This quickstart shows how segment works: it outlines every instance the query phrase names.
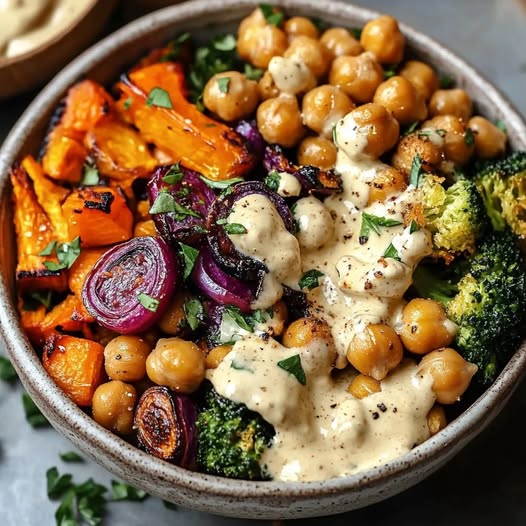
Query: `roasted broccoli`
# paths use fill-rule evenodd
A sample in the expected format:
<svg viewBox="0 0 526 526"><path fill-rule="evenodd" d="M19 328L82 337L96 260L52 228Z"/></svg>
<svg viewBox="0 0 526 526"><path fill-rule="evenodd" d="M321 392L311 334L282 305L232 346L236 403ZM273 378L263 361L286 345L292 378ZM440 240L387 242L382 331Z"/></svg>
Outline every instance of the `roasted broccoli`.
<svg viewBox="0 0 526 526"><path fill-rule="evenodd" d="M420 266L414 274L414 287L420 296L435 299L445 306L448 317L460 326L456 338L455 345L464 358L478 366L479 370L477 376L480 382L485 385L492 382L505 364L510 355L517 347L525 328L526 318L526 266L515 235L507 230L489 234L481 244L476 253L466 260L455 261L451 265L440 267L436 265Z"/></svg>
<svg viewBox="0 0 526 526"><path fill-rule="evenodd" d="M526 151L517 151L502 159L477 164L473 179L483 199L488 214L495 230L504 230L507 224L517 235L526 236Z"/></svg>
<svg viewBox="0 0 526 526"><path fill-rule="evenodd" d="M245 405L236 403L219 395L211 386L207 386L204 395L197 421L198 439L198 463L202 471L212 474L233 478L258 480L268 478L261 467L259 461L265 449L270 446L271 440L275 433L273 427L258 414L248 409Z"/></svg>
<svg viewBox="0 0 526 526"><path fill-rule="evenodd" d="M431 175L427 175L423 178L421 187L422 195L423 212L426 223L426 228L431 232L432 236L435 255L449 261L456 256L464 253L469 254L474 253L478 241L486 230L488 223L487 215L481 198L474 183L467 179L460 179L447 188L442 183L442 178Z"/></svg>

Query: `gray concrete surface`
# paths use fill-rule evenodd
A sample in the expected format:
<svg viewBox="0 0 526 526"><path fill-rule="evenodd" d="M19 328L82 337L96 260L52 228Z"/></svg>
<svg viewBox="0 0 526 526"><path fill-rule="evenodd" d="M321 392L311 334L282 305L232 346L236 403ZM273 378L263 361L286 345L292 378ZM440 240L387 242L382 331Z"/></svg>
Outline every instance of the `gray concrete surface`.
<svg viewBox="0 0 526 526"><path fill-rule="evenodd" d="M496 524L511 526L526 524L526 450L525 446L526 383L518 388L512 401L491 427L443 469L413 489L373 507L333 517L299 521L308 526L334 525L373 526L383 524L445 526L469 525L492 526ZM510 96L522 113L526 115L526 3L517 0L356 0L355 3L390 13L402 20L429 33L465 57ZM45 471L52 466L73 473L78 482L90 477L107 485L113 476L94 463L74 465L61 462L57 454L72 449L70 443L51 429L34 430L25 422L21 401L22 387L0 383L0 526L46 526L54 524L55 503L49 501L46 495ZM226 519L180 509L176 511L166 510L158 499L150 499L142 503L111 503L105 524L113 526L153 525L232 526L244 524L250 521ZM29 96L0 105L0 141L4 138L10 127L29 101Z"/></svg>

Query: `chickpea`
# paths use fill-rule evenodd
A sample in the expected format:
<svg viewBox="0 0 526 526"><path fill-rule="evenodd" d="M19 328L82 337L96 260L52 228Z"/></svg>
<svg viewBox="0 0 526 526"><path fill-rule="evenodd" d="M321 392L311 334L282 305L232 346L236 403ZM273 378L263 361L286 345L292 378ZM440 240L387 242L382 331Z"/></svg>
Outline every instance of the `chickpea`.
<svg viewBox="0 0 526 526"><path fill-rule="evenodd" d="M223 120L229 122L241 119L253 113L257 106L259 101L258 85L256 81L250 80L243 74L236 71L226 71L212 76L208 81L204 89L203 96L203 101L206 108L217 115Z"/></svg>
<svg viewBox="0 0 526 526"><path fill-rule="evenodd" d="M176 336L180 334L186 326L186 316L184 310L184 304L190 299L190 295L186 293L177 293L171 303L161 317L158 323L159 328L165 333L171 336Z"/></svg>
<svg viewBox="0 0 526 526"><path fill-rule="evenodd" d="M320 41L307 36L300 35L293 39L284 53L283 56L287 58L292 58L301 63L306 65L316 77L320 78L326 74L330 66L330 62Z"/></svg>
<svg viewBox="0 0 526 526"><path fill-rule="evenodd" d="M179 393L190 393L196 390L199 386L204 378L205 370L205 359L203 354L199 347L194 343L190 341L186 341L176 337L159 339L156 346L147 358L146 365L147 374L150 379L157 384L166 386Z"/></svg>
<svg viewBox="0 0 526 526"><path fill-rule="evenodd" d="M445 348L433 351L423 357L419 365L419 370L423 373L429 373L433 379L433 384L432 388L436 396L438 402L442 404L452 404L459 400L462 394L466 391L472 378L478 370L477 366L467 361L457 352L450 348Z"/></svg>
<svg viewBox="0 0 526 526"><path fill-rule="evenodd" d="M404 54L405 38L399 28L397 20L388 15L384 15L370 21L363 27L361 35L360 42L364 49L373 53L380 63L395 64L401 62Z"/></svg>
<svg viewBox="0 0 526 526"><path fill-rule="evenodd" d="M384 81L384 73L382 68L372 53L363 53L357 56L341 56L336 58L332 63L329 75L329 82L333 85L338 86L354 101L361 103L366 103L372 101L377 87Z"/></svg>
<svg viewBox="0 0 526 526"><path fill-rule="evenodd" d="M505 133L487 119L479 116L476 116L469 119L468 126L473 132L475 140L475 152L477 156L483 159L489 159L500 156L505 152L506 148L507 137Z"/></svg>
<svg viewBox="0 0 526 526"><path fill-rule="evenodd" d="M94 393L92 401L92 415L95 421L107 429L122 435L132 434L133 428L134 409L137 397L136 390L133 386L118 380L113 380L99 386Z"/></svg>
<svg viewBox="0 0 526 526"><path fill-rule="evenodd" d="M415 298L408 303L404 308L402 314L402 326L399 332L402 342L407 350L416 354L425 354L431 351L439 348L448 346L454 339L456 332L456 326L447 318L443 307L437 302L429 299Z"/></svg>
<svg viewBox="0 0 526 526"><path fill-rule="evenodd" d="M462 166L468 162L474 150L474 140L470 141L465 123L460 119L453 115L439 115L423 123L421 128L429 128L437 130L443 130L444 138L444 152L446 160L450 161L456 165Z"/></svg>
<svg viewBox="0 0 526 526"><path fill-rule="evenodd" d="M392 148L398 140L399 136L399 126L398 122L386 108L376 103L370 103L358 107L351 111L344 119L344 126L338 126L337 131L337 142L339 147L345 149L345 136L346 128L345 123L349 118L354 125L358 125L358 129L351 129L350 132L356 134L357 132L364 135L367 139L367 144L363 153L376 158Z"/></svg>
<svg viewBox="0 0 526 526"><path fill-rule="evenodd" d="M288 318L288 311L285 302L280 300L272 306L272 314L270 319L267 323L267 332L274 336L280 336L283 334Z"/></svg>
<svg viewBox="0 0 526 526"><path fill-rule="evenodd" d="M380 84L376 91L373 100L375 103L380 104L390 110L401 125L406 125L416 121L421 121L427 117L427 108L424 99L409 80L400 76L394 76Z"/></svg>
<svg viewBox="0 0 526 526"><path fill-rule="evenodd" d="M258 85L259 95L262 101L279 96L279 91L270 72L267 69L259 81Z"/></svg>
<svg viewBox="0 0 526 526"><path fill-rule="evenodd" d="M443 115L453 115L467 122L473 111L473 104L471 98L464 89L441 89L436 91L431 98L429 104L429 110L430 116Z"/></svg>
<svg viewBox="0 0 526 526"><path fill-rule="evenodd" d="M213 369L217 368L220 363L224 358L232 349L233 345L228 345L220 345L213 348L209 351L205 358L205 365L206 369Z"/></svg>
<svg viewBox="0 0 526 526"><path fill-rule="evenodd" d="M105 346L104 355L105 370L109 378L113 380L119 380L127 382L133 382L141 380L146 375L146 359L152 349L151 345L142 338L138 336L128 335L122 335L113 339Z"/></svg>
<svg viewBox="0 0 526 526"><path fill-rule="evenodd" d="M381 386L380 382L371 377L362 374L358 374L352 381L346 390L355 397L359 399L363 399L370 395L381 391Z"/></svg>
<svg viewBox="0 0 526 526"><path fill-rule="evenodd" d="M157 234L154 221L150 219L146 221L140 221L135 224L134 231L134 237L147 236L156 236Z"/></svg>
<svg viewBox="0 0 526 526"><path fill-rule="evenodd" d="M400 339L394 330L390 327L384 324L370 324L361 332L356 333L350 343L347 352L347 358L353 367L363 374L371 377L379 381L385 378L390 371L401 363L403 356L403 348Z"/></svg>
<svg viewBox="0 0 526 526"><path fill-rule="evenodd" d="M249 62L259 68L266 69L272 57L277 56L282 56L288 45L288 40L284 31L273 25L267 25L261 26L251 26L243 31L238 31L237 49L239 56L244 60Z"/></svg>
<svg viewBox="0 0 526 526"><path fill-rule="evenodd" d="M299 165L310 165L315 166L323 170L328 170L334 167L336 160L337 151L336 147L332 141L323 137L305 137L298 147L297 154Z"/></svg>
<svg viewBox="0 0 526 526"><path fill-rule="evenodd" d="M431 136L432 130L427 130L424 132L415 132L401 138L392 159L392 166L398 170L406 176L410 174L414 157L418 155L422 162L422 166L425 171L430 172L436 171L444 159L444 153L442 145L443 139L438 135L435 137Z"/></svg>
<svg viewBox="0 0 526 526"><path fill-rule="evenodd" d="M326 322L322 320L314 318L299 318L290 324L284 334L282 340L282 344L286 347L303 347L307 345L313 340L318 339L332 340L332 335Z"/></svg>
<svg viewBox="0 0 526 526"><path fill-rule="evenodd" d="M352 110L355 106L348 96L336 86L326 84L314 88L305 95L302 102L302 111L303 123L312 130L318 134L328 138L332 137L332 130L336 122Z"/></svg>
<svg viewBox="0 0 526 526"><path fill-rule="evenodd" d="M295 95L304 93L316 86L317 82L315 77L310 69L302 62L294 58L282 57L273 57L269 63L268 71L271 75L276 88L281 92Z"/></svg>
<svg viewBox="0 0 526 526"><path fill-rule="evenodd" d="M430 99L432 95L439 87L439 78L435 71L426 63L414 60L411 60L406 62L399 72L399 75L409 80L426 101Z"/></svg>
<svg viewBox="0 0 526 526"><path fill-rule="evenodd" d="M395 193L401 192L407 187L406 179L402 173L388 165L381 165L376 171L376 175L370 186L368 204L370 205L375 202L385 202L389 196Z"/></svg>
<svg viewBox="0 0 526 526"><path fill-rule="evenodd" d="M257 111L257 126L265 141L269 143L276 143L285 147L293 147L300 141L303 136L305 131L303 125L300 111L296 97L292 95L282 94L280 96L266 100L259 105Z"/></svg>
<svg viewBox="0 0 526 526"><path fill-rule="evenodd" d="M326 30L322 35L320 39L321 44L323 45L330 60L333 60L337 57L346 55L349 56L356 56L363 52L363 48L360 43L347 29L339 27L335 27Z"/></svg>
<svg viewBox="0 0 526 526"><path fill-rule="evenodd" d="M427 418L427 423L430 434L432 436L438 433L438 432L446 427L447 423L445 412L442 406L435 404L428 413Z"/></svg>
<svg viewBox="0 0 526 526"><path fill-rule="evenodd" d="M135 216L137 221L145 221L152 218L150 217L149 211L151 207L149 200L139 200L137 203L136 212Z"/></svg>
<svg viewBox="0 0 526 526"><path fill-rule="evenodd" d="M305 17L295 16L285 21L284 26L284 30L290 40L298 36L307 36L311 38L317 39L319 36L319 32L315 24L309 19Z"/></svg>

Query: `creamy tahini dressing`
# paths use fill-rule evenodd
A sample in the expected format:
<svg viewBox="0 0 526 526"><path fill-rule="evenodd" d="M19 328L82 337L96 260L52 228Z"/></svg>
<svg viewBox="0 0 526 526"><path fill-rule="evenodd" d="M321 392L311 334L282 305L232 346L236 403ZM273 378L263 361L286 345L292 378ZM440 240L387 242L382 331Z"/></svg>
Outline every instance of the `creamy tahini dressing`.
<svg viewBox="0 0 526 526"><path fill-rule="evenodd" d="M405 302L403 296L411 282L414 268L423 257L431 253L430 233L424 229L411 230L407 215L420 200L419 190L411 186L381 202L369 203L370 187L387 166L364 153L368 143L366 129L362 128L348 115L336 123L335 135L338 151L335 169L342 175L343 191L326 198L323 202L313 196L299 199L293 212L300 229L295 237L287 231L279 214L268 198L259 194L247 196L235 204L227 222L244 224L247 234L229 236L238 250L264 262L268 269L260 295L253 308L267 308L281 297L283 284L297 289L302 273L315 269L323 273L319 286L308 292L311 315L325 320L331 329L333 342L313 341L308 347L292 349L283 347L272 339L265 341L256 335L244 334L210 378L218 392L258 412L276 428L276 438L262 460L272 477L283 480L317 480L348 474L393 459L429 437L426 416L435 399L429 377L418 376L414 362L406 362L390 373L382 383L382 391L359 401L346 392L352 373L340 371L341 381L334 380L330 373L333 367L344 368L348 365L346 353L353 335L371 323L386 323L397 330ZM307 386L301 385L294 376L277 366L276 362L299 353L307 378ZM393 221L398 224L370 229L367 239L360 235L364 213Z"/></svg>
<svg viewBox="0 0 526 526"><path fill-rule="evenodd" d="M90 3L88 0L0 0L0 56L11 57L24 53L41 45L53 37L80 17Z"/></svg>
<svg viewBox="0 0 526 526"><path fill-rule="evenodd" d="M227 398L244 404L261 415L274 426L276 432L272 446L265 451L261 463L267 473L275 479L290 481L320 480L350 474L388 461L410 450L429 436L426 416L435 400L431 387L432 379L430 375L421 376L414 362L407 360L380 383L383 390L360 401L345 391L353 373L345 373L335 380L330 374L335 352L331 344L323 340L314 340L307 346L299 348L286 348L271 338L265 339L251 335L235 343L233 349L215 370L209 371L209 378L218 392ZM295 376L278 366L278 362L299 354L307 385L302 385Z"/></svg>

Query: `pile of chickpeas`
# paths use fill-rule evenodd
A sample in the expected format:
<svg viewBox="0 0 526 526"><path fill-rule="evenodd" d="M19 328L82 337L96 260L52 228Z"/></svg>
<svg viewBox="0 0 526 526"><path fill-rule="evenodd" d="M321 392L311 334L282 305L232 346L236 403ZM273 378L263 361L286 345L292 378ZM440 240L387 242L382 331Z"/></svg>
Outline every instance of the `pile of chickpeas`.
<svg viewBox="0 0 526 526"><path fill-rule="evenodd" d="M473 155L485 160L501 155L506 149L506 134L484 117L474 116L471 98L463 89L439 89L439 75L429 64L415 60L404 61L405 39L393 17L383 16L366 23L358 40L347 28L334 27L321 32L309 18L296 16L286 19L278 26L268 23L259 7L239 24L237 52L243 60L265 71L257 82L236 71L228 71L214 75L207 83L203 96L205 108L227 123L256 116L258 128L266 142L296 149L298 163L327 169L334 168L337 152L332 135L334 125L349 112L360 128L367 131L366 154L376 158L392 152L391 160L371 187L369 202L382 201L406 187L414 156L419 155L425 170L446 175L469 162ZM124 436L133 432L134 408L139 394L151 385L164 385L179 393L191 393L198 389L208 369L215 368L231 349L232 345L221 345L212 349L185 339L183 304L190 298L188 292L179 292L157 327L146 335L107 335L103 337L106 374L110 380L97 389L93 398L93 418L105 427ZM359 399L381 390L381 381L403 361L404 350L421 357L419 368L433 377L433 389L438 402L428 415L429 433L434 434L447 425L442 405L458 401L477 369L449 347L455 335L442 306L432 300L414 299L404 307L399 334L386 324L370 325L352 339L347 354L348 361L359 373L349 385L348 391ZM285 347L303 347L314 339L332 339L327 323L313 318L301 318L287 325L287 307L280 301L275 305L270 335L280 338ZM401 135L412 124L415 131ZM217 80L228 77L227 87Z"/></svg>

